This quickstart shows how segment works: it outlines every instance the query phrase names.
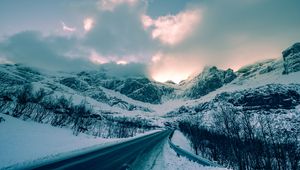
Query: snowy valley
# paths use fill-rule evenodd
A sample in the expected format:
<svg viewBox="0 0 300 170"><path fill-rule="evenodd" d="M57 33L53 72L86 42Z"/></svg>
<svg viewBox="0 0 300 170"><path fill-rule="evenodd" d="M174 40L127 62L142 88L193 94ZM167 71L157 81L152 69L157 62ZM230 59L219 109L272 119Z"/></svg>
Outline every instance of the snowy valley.
<svg viewBox="0 0 300 170"><path fill-rule="evenodd" d="M154 81L146 77L114 77L107 74L105 70L72 72L53 72L34 68L19 64L0 64L0 71L0 114L0 149L5 148L5 153L1 151L0 158L20 147L25 147L32 156L21 156L8 158L19 160L0 164L0 168L17 163L37 159L62 152L71 151L101 143L115 142L163 128L167 125L174 127L181 131L190 141L191 150L205 158L215 161L222 166L234 169L299 169L300 163L300 43L296 43L283 52L283 58L263 61L243 67L236 72L231 69L221 70L214 66L208 66L199 74L177 84L170 82L162 83ZM23 140L31 140L32 144L35 144L40 153L31 153L27 145L20 146ZM43 132L38 136L28 137L38 129ZM50 145L54 137L60 145ZM48 149L42 150L43 146L47 145Z"/></svg>

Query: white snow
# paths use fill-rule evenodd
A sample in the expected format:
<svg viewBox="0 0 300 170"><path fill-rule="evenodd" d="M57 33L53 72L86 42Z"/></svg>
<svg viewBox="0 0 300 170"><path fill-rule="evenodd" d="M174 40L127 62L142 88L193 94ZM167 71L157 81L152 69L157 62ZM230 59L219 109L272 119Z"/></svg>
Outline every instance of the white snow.
<svg viewBox="0 0 300 170"><path fill-rule="evenodd" d="M117 139L109 139L97 138L83 134L76 136L73 135L71 129L52 127L54 126L28 121L23 121L4 114L0 114L0 117L4 117L5 121L0 123L0 169L7 167L12 168L21 167L39 163L55 159L67 157L76 154L80 154L112 144L133 139L133 138ZM151 131L146 134L153 133L157 131ZM145 134L141 134L135 137L141 136Z"/></svg>
<svg viewBox="0 0 300 170"><path fill-rule="evenodd" d="M191 153L195 153L194 152L189 140L183 135L183 133L177 130L175 130L173 136L171 140L174 144L187 151Z"/></svg>
<svg viewBox="0 0 300 170"><path fill-rule="evenodd" d="M165 140L158 142L151 151L152 152L146 152L140 156L140 160L133 165L133 169L152 170L226 170L226 168L219 168L213 167L203 166L196 162L190 161L186 158L182 156L178 157L175 151L170 147L168 142L168 138L163 139Z"/></svg>
<svg viewBox="0 0 300 170"><path fill-rule="evenodd" d="M183 135L183 133L177 130L175 130L173 136L171 140L173 143L186 151L187 151L191 153L195 153L194 152L189 140ZM226 168L207 167L202 167L199 169L207 169L212 170L214 169L225 170ZM182 162L186 161L187 160L183 158L185 157L179 157L182 159L178 160L177 164L180 164L175 166L180 166ZM170 153L168 154L172 155L176 152L174 151L173 150L168 152ZM173 151L173 153L171 152Z"/></svg>
<svg viewBox="0 0 300 170"><path fill-rule="evenodd" d="M164 148L163 149L164 165L161 169L161 167L153 168L153 170L169 169L172 170L186 170L184 169L193 170L228 170L225 168L219 168L215 167L203 166L199 164L196 162L189 161L187 158L183 157L182 156L178 157L175 151L171 149L169 145L166 143Z"/></svg>
<svg viewBox="0 0 300 170"><path fill-rule="evenodd" d="M0 169L9 166L26 162L28 163L37 159L46 160L50 159L59 155L65 155L71 151L78 150L85 148L95 149L95 146L100 147L113 143L121 141L120 139L110 139L96 138L82 134L78 136L74 136L71 130L62 128L53 127L49 125L26 121L27 122L5 115L0 114L0 117L4 117L6 121L0 123ZM56 78L61 77L66 77L67 73L43 73L45 79L38 82L33 83L36 88L47 88L49 84L57 85L58 88L53 95L59 96L63 95L74 98L74 103L79 103L84 99L97 111L109 111L115 113L115 115L120 115L136 117L149 118L161 126L165 120L161 117L167 113L181 106L191 106L211 100L218 94L225 92L231 92L260 86L272 83L288 84L293 83L300 84L300 72L291 73L287 75L282 74L282 68L279 69L276 69L268 73L261 74L257 71L253 77L244 79L239 77L232 82L196 100L188 100L183 98L164 101L162 104L155 105L134 100L118 92L100 87L107 96L114 97L135 105L149 108L152 112L145 112L140 110L128 111L118 107L99 102L72 89L62 85L56 82ZM189 161L182 157L178 158L173 150L166 143L162 152L161 162L156 169L204 169L208 167L202 167L195 163ZM192 148L189 142L181 132L175 131L172 141L177 145L188 151L193 152ZM15 74L15 67L4 68L0 67L1 71L11 74L23 80L23 78ZM179 93L186 86L176 88ZM295 109L300 112L300 105ZM74 74L67 74L73 76Z"/></svg>
<svg viewBox="0 0 300 170"><path fill-rule="evenodd" d="M221 168L213 167L203 166L195 162L190 161L186 158L181 156L179 158L177 155L175 151L171 149L168 143L169 142L165 142L162 153L158 159L160 162L154 165L152 169L153 170L163 170L161 169L170 170L226 170L226 168Z"/></svg>
<svg viewBox="0 0 300 170"><path fill-rule="evenodd" d="M99 148L129 139L111 139L95 138L87 135L81 134L78 136L74 136L71 131L72 130L61 128L53 127L49 125L28 121L23 121L4 114L0 114L6 121L0 123L0 146L1 150L0 155L0 169L5 168L12 169L18 167L18 168L55 159L61 159L76 154L81 154L97 148ZM192 162L183 157L177 157L176 153L170 148L167 139L163 146L163 150L161 151L156 163L152 168L155 170L166 169L179 170L184 169L195 170L193 169L208 170L221 169L223 168L206 167L202 166L195 162ZM187 144L182 137L180 132L176 131L175 138L182 142L180 143L186 145ZM148 133L154 133L156 130Z"/></svg>

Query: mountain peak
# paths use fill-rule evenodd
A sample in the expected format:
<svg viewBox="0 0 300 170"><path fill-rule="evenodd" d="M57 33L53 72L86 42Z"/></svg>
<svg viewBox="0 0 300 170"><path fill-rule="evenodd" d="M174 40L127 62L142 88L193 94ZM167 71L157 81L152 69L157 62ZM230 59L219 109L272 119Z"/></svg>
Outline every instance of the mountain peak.
<svg viewBox="0 0 300 170"><path fill-rule="evenodd" d="M216 90L216 89L221 87L225 84L229 83L237 77L237 76L233 71L232 69L223 70L219 69L215 66L206 66L203 71L195 77L189 82L186 83L192 83L191 87L186 90L186 96L190 97L195 99L207 94L212 91Z"/></svg>

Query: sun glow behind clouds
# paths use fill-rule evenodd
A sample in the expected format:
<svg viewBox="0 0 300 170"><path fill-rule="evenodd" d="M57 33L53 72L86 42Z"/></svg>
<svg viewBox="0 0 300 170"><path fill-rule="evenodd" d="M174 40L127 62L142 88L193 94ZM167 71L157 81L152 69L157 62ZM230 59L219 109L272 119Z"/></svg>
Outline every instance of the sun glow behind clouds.
<svg viewBox="0 0 300 170"><path fill-rule="evenodd" d="M109 62L106 58L98 54L98 53L93 50L92 50L90 55L89 58L90 61L95 64L104 64Z"/></svg>
<svg viewBox="0 0 300 170"><path fill-rule="evenodd" d="M187 57L185 61L179 60L174 56L170 56L165 54L159 53L152 57L152 63L149 69L149 72L152 78L156 81L161 82L165 82L169 80L174 81L172 82L178 83L183 80L187 79L190 76L200 71L202 68L200 63L199 65L200 61L195 61L194 59Z"/></svg>
<svg viewBox="0 0 300 170"><path fill-rule="evenodd" d="M123 60L120 60L115 63L119 64L124 65L128 64L128 62Z"/></svg>
<svg viewBox="0 0 300 170"><path fill-rule="evenodd" d="M162 82L166 82L170 80L177 84L181 81L187 79L189 76L189 74L179 73L173 72L174 70L172 71L170 70L166 72L163 72L152 75L152 77L155 81Z"/></svg>

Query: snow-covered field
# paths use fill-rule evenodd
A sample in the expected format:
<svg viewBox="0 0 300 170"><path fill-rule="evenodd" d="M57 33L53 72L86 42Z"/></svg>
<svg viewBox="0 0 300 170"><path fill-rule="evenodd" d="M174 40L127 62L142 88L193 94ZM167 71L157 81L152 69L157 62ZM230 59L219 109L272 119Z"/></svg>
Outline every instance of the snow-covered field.
<svg viewBox="0 0 300 170"><path fill-rule="evenodd" d="M121 139L110 139L96 138L88 135L80 134L77 136L73 135L71 129L59 128L50 125L27 121L23 121L4 114L0 114L0 117L4 117L5 121L0 123L0 169L5 168L14 168L18 167L29 166L32 164L36 164L55 159L61 159L76 154L80 154L112 144L132 139L133 138ZM141 134L135 137L137 137L145 134ZM156 132L152 131L147 134Z"/></svg>

